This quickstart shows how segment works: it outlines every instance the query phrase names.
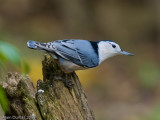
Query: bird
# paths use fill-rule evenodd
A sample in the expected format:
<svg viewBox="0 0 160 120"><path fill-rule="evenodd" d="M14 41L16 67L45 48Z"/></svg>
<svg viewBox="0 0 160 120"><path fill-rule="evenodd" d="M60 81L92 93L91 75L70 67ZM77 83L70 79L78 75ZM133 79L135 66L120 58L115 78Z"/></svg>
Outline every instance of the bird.
<svg viewBox="0 0 160 120"><path fill-rule="evenodd" d="M46 52L53 57L53 58L58 60L62 69L65 73L70 73L79 70L83 70L96 67L100 65L101 63L107 59L117 55L126 55L133 56L134 54L124 51L123 51L117 43L111 40L91 41L87 40L75 39L65 39L63 40L58 40L51 42L46 43L42 43L34 41L28 41L27 43L28 47L32 49L44 51Z"/></svg>

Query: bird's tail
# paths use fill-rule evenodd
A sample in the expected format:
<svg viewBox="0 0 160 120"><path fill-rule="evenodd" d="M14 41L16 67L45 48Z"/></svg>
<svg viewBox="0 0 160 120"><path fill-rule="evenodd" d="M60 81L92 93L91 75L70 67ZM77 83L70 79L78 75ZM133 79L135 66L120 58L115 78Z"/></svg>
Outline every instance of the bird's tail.
<svg viewBox="0 0 160 120"><path fill-rule="evenodd" d="M34 41L28 41L27 44L29 48L33 49L37 49L38 48L37 45L41 43Z"/></svg>
<svg viewBox="0 0 160 120"><path fill-rule="evenodd" d="M50 52L48 51L52 52L50 51L54 52L53 46L52 48L48 47L49 46L48 43L42 43L34 41L28 41L27 44L29 48L39 50L46 51Z"/></svg>
<svg viewBox="0 0 160 120"><path fill-rule="evenodd" d="M27 44L29 48L34 49L41 50L45 50L45 47L46 46L42 45L46 43L42 43L34 41L28 41Z"/></svg>

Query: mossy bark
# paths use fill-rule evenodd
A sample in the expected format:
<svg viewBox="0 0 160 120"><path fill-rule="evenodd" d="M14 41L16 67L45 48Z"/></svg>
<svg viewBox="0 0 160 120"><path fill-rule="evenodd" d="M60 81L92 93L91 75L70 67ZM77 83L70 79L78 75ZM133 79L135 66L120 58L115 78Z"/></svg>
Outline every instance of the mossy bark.
<svg viewBox="0 0 160 120"><path fill-rule="evenodd" d="M3 86L7 94L8 98L10 102L10 109L6 115L13 116L27 116L37 120L95 120L92 110L89 108L86 97L83 91L79 80L77 76L74 72L66 75L61 69L59 65L49 56L45 56L44 60L42 61L43 69L43 82L42 80L38 80L37 85L37 91L34 87L29 76L21 75L17 73L9 73L5 83L3 83ZM66 87L65 83L66 79L71 81L74 85L70 88Z"/></svg>

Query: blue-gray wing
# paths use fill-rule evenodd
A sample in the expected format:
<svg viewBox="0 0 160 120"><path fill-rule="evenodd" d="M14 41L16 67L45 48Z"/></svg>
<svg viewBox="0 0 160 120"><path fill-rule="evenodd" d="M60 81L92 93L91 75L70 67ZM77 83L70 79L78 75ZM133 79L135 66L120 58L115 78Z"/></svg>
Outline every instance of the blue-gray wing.
<svg viewBox="0 0 160 120"><path fill-rule="evenodd" d="M69 40L62 40L54 41L53 44L54 52L60 56L61 57L70 61L71 61L76 64L82 66L90 68L97 66L99 62L97 53L96 53L91 44L90 41L84 40L76 40L73 39Z"/></svg>

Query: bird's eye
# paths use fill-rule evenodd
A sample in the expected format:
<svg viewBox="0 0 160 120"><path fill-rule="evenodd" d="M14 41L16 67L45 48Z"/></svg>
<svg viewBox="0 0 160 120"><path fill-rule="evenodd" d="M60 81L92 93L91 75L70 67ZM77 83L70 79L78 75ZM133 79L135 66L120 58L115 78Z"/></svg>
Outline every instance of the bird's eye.
<svg viewBox="0 0 160 120"><path fill-rule="evenodd" d="M112 45L113 48L116 48L116 45Z"/></svg>

